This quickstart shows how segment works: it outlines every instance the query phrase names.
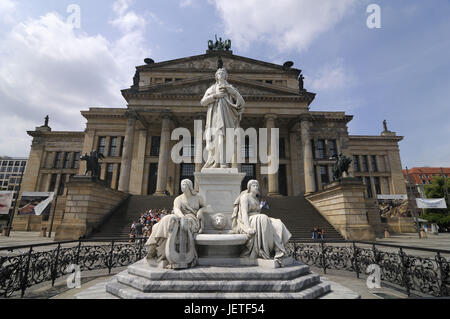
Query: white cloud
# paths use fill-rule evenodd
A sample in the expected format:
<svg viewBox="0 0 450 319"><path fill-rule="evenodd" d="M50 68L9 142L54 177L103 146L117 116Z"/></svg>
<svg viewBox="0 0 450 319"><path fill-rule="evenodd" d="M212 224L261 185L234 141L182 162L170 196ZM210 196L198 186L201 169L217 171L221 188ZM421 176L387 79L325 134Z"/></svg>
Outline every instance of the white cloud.
<svg viewBox="0 0 450 319"><path fill-rule="evenodd" d="M353 8L358 0L323 0L319 1L301 0L284 0L272 1L250 0L211 0L224 21L226 32L241 49L247 50L252 42L263 40L272 43L280 50L296 50L300 52L306 49L320 34L329 30L342 20Z"/></svg>
<svg viewBox="0 0 450 319"><path fill-rule="evenodd" d="M344 66L344 63L342 59L338 59L333 63L327 64L318 70L314 72L314 75L310 76L305 76L306 85L311 89L316 92L320 92L334 90L338 90L350 87L356 82L356 76Z"/></svg>
<svg viewBox="0 0 450 319"><path fill-rule="evenodd" d="M16 9L16 3L11 0L0 0L0 20L4 23L12 23L13 21L12 15L15 13Z"/></svg>
<svg viewBox="0 0 450 319"><path fill-rule="evenodd" d="M119 91L132 85L134 69L150 52L144 42L145 19L128 8L130 1L119 0L114 3L113 8L117 16L112 24L119 30L119 38L113 42L100 35L90 35L67 24L65 18L55 13L48 13L38 19L30 19L13 25L0 40L0 106L3 123L11 123L0 129L0 154L15 156L27 156L29 151L30 139L25 132L41 125L45 116L50 114L50 125L53 130L84 130L84 121L79 112L94 106L125 107L126 103Z"/></svg>
<svg viewBox="0 0 450 319"><path fill-rule="evenodd" d="M193 5L193 0L181 0L179 4L180 8L183 8L188 7Z"/></svg>

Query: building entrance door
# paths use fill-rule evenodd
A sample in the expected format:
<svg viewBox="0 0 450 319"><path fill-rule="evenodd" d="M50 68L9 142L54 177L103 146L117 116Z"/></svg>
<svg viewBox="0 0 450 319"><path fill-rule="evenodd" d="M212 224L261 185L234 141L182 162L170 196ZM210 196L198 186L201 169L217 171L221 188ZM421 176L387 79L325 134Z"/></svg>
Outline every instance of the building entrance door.
<svg viewBox="0 0 450 319"><path fill-rule="evenodd" d="M158 164L159 163L154 163L150 164L149 176L148 183L148 195L152 195L156 192L157 184Z"/></svg>
<svg viewBox="0 0 450 319"><path fill-rule="evenodd" d="M242 191L247 189L247 185L250 180L256 179L256 165L254 164L242 164L241 167L242 173L246 173L246 175L243 180L242 182L241 189Z"/></svg>
<svg viewBox="0 0 450 319"><path fill-rule="evenodd" d="M285 164L280 164L278 174L279 192L280 194L284 196L288 196L287 185L286 166Z"/></svg>
<svg viewBox="0 0 450 319"><path fill-rule="evenodd" d="M195 164L181 164L180 167L180 180L178 184L179 188L179 194L182 194L181 187L180 188L181 182L182 180L187 179L191 180L194 186L195 184L195 175L194 177L195 169Z"/></svg>

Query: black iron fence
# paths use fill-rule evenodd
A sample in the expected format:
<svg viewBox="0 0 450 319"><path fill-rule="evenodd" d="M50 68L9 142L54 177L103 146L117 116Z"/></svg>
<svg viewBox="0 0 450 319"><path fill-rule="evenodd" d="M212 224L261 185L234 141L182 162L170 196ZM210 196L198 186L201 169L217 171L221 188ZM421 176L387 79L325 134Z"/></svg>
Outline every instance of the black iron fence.
<svg viewBox="0 0 450 319"><path fill-rule="evenodd" d="M342 270L354 272L358 278L365 274L369 265L378 265L381 270L381 280L404 288L409 296L413 292L435 297L448 297L450 290L450 250L441 250L362 242L332 241L290 241L288 248L289 254L297 260L309 265L321 268L325 274L330 269ZM0 295L7 298L19 292L22 298L29 287L46 282L54 284L57 279L71 273L70 265L77 265L81 271L106 270L110 273L113 268L127 266L144 258L147 252L144 244L146 239L139 239L132 243L125 239L104 239L96 241L90 240L71 241L56 243L0 248Z"/></svg>
<svg viewBox="0 0 450 319"><path fill-rule="evenodd" d="M20 246L4 248L0 248L0 296L9 297L16 292L21 292L21 296L23 297L27 289L32 286L45 282L51 282L54 286L56 279L71 273L69 266L74 265L80 266L80 271L87 271L107 269L110 274L113 268L127 266L143 258L146 254L144 246L145 240L137 240L133 243L129 243L127 239L104 239L96 241L88 240L72 241L26 246Z"/></svg>
<svg viewBox="0 0 450 319"><path fill-rule="evenodd" d="M409 297L412 293L434 297L448 297L450 292L450 250L443 250L365 242L325 241L294 241L289 244L289 252L296 259L308 265L323 269L324 274L331 269L354 272L358 279L362 275L372 275L365 273L370 265L377 265L380 269L381 281L404 289Z"/></svg>

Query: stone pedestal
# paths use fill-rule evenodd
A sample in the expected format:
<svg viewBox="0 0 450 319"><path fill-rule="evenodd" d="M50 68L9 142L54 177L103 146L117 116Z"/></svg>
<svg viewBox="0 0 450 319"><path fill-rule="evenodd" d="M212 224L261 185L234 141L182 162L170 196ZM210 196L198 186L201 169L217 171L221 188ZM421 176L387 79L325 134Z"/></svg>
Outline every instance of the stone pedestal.
<svg viewBox="0 0 450 319"><path fill-rule="evenodd" d="M199 193L206 200L206 205L211 206L212 211L205 214L205 219L204 234L225 234L231 232L231 218L233 210L233 204L234 202L240 194L242 181L246 175L245 173L239 173L236 168L222 168L218 169L204 169L199 173L194 173L199 186ZM211 218L218 213L223 214L226 218L226 227L221 230L214 228Z"/></svg>
<svg viewBox="0 0 450 319"><path fill-rule="evenodd" d="M55 241L70 240L76 240L83 236L87 235L105 219L113 209L122 203L122 201L128 198L128 194L118 191L113 190L105 186L103 182L95 179L89 176L73 176L67 186L68 191L64 218L61 223L56 229Z"/></svg>
<svg viewBox="0 0 450 319"><path fill-rule="evenodd" d="M339 231L346 240L362 240L371 241L376 239L375 233L373 227L369 224L364 193L366 188L359 179L347 178L341 181L333 183L325 187L325 189L319 192L306 196L306 199L311 202L314 207Z"/></svg>

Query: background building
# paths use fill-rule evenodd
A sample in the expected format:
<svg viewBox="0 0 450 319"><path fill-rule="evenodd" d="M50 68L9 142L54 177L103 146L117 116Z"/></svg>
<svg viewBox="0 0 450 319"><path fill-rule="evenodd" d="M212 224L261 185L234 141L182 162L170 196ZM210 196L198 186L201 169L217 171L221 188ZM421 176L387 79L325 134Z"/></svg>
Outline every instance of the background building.
<svg viewBox="0 0 450 319"><path fill-rule="evenodd" d="M28 159L23 158L0 157L0 191L14 191L13 201L11 207L10 212L11 214L19 194L18 192L22 181L22 175L25 171Z"/></svg>
<svg viewBox="0 0 450 319"><path fill-rule="evenodd" d="M132 87L121 91L127 103L127 108L91 108L80 113L87 121L85 132L53 132L49 126L45 125L27 133L33 137L29 160L23 184L23 191L57 191L61 196L58 202L56 224L64 217L65 184L72 175L85 173L85 163L79 161L79 156L95 150L107 157L102 162L101 177L110 188L132 195L150 195L163 196L166 190L175 195L180 194L180 180L188 178L194 181L194 172L200 171L202 165L190 163L174 164L170 158L170 152L177 141L170 141L173 128L182 127L189 129L193 137L194 120L205 120L207 110L200 105L200 101L208 87L215 82L214 76L220 57L229 74L229 82L237 88L246 101L246 110L241 124L242 128L280 128L280 167L277 174L261 175L261 163L250 161L253 150L247 145L241 150L248 158L246 163L239 165L239 170L248 174L242 186L250 179L258 179L261 183L263 196L275 198L290 196L304 199L304 195L322 191L332 180L333 155L342 153L353 159L351 173L362 181L365 186L368 219L373 223L377 221L374 202L376 194L406 194L398 143L404 138L386 129L379 135L369 136L349 135L347 124L354 118L344 112L313 111L311 106L316 94L306 91L298 80L302 70L294 68L289 64L279 65L235 55L230 51L207 51L206 54L157 63L147 59L145 65L137 67ZM193 141L189 148L192 155L196 146Z"/></svg>

